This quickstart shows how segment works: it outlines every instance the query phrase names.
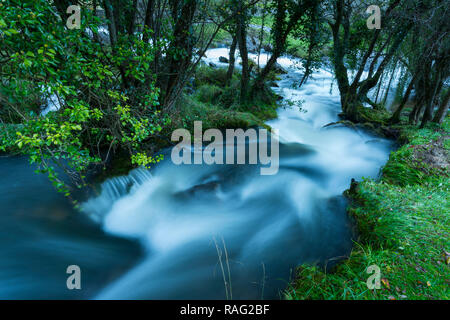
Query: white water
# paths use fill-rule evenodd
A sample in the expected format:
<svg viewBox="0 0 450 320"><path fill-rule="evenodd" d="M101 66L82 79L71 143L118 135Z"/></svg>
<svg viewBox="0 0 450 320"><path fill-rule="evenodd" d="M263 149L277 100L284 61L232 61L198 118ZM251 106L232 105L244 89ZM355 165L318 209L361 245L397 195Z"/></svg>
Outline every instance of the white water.
<svg viewBox="0 0 450 320"><path fill-rule="evenodd" d="M322 128L327 124L338 120L340 109L337 89L331 90L332 75L324 70L318 72L300 89L293 88L293 84L298 83L302 75L295 62L284 56L278 62L289 71L278 83L279 88L274 88L280 95L293 101L305 100L301 107L307 112L302 112L296 107L280 109L278 118L267 123L280 131L280 170L276 176L260 176L256 165L173 165L168 157L150 172L139 168L126 177L114 178L103 184L103 192L99 197L91 199L84 205L84 210L110 234L139 240L148 253L140 263L101 291L96 298L103 299L169 299L226 298L226 292L234 298L275 298L286 287L295 266L303 262L327 264L348 253L351 246L350 226L345 211L345 202L340 195L349 186L351 178L375 177L388 157L390 143L357 130L336 126ZM227 66L217 61L219 56L228 56L228 49L212 49L207 52L206 62L212 62L219 66ZM225 278L229 280L225 251L228 257L232 285L225 285L221 265L225 270ZM264 54L260 60L263 65L268 58Z"/></svg>

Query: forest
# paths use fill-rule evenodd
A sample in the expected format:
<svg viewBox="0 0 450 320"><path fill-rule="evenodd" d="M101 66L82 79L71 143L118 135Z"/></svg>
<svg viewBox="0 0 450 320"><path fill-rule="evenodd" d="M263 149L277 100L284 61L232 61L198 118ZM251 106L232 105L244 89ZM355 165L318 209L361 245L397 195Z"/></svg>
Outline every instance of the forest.
<svg viewBox="0 0 450 320"><path fill-rule="evenodd" d="M0 299L289 299L367 299L371 300L448 299L450 251L449 196L450 0L1 0L0 5L0 207L0 246L9 250L0 260ZM201 121L203 132L258 129L276 133L279 146L279 170L272 176L261 176L253 163L224 164L174 163L169 153L176 143L172 133L181 129L196 140L194 123ZM78 264L83 272L83 290L65 290L65 267ZM33 272L49 290L44 296L27 279L27 264L38 264L44 260L48 267ZM247 135L250 153L252 144L267 140ZM272 135L270 160L278 152ZM188 143L185 152L199 152Z"/></svg>

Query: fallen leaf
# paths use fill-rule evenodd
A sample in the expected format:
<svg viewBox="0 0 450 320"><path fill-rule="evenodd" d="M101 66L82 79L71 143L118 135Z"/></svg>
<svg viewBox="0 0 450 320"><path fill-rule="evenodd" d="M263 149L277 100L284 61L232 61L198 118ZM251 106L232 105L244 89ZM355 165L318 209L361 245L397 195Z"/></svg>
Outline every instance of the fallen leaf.
<svg viewBox="0 0 450 320"><path fill-rule="evenodd" d="M390 289L390 285L388 279L384 278L382 278L381 281L386 288Z"/></svg>

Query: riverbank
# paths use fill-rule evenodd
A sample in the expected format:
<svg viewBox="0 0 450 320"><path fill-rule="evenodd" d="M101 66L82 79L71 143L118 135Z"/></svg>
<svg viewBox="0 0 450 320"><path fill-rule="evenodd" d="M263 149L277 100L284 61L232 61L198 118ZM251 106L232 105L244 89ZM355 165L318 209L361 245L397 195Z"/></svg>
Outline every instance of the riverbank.
<svg viewBox="0 0 450 320"><path fill-rule="evenodd" d="M353 183L351 188L345 192L350 200L349 215L355 220L357 228L357 238L349 258L331 270L324 270L314 266L303 265L298 268L295 279L284 294L287 299L378 299L382 300L419 299L448 299L450 250L449 231L449 152L450 120L448 116L441 127L431 124L422 129L407 125L399 125L392 128L399 132L397 140L401 147L390 155L389 161L383 166L380 180L365 179L359 183ZM378 266L381 272L380 289L368 289L367 280L372 274L367 273L367 268L372 265Z"/></svg>
<svg viewBox="0 0 450 320"><path fill-rule="evenodd" d="M239 67L235 69L231 78L229 87L224 85L227 81L227 68L220 66L211 66L203 62L181 95L176 108L177 112L170 114L170 121L158 135L154 135L148 142L150 147L148 151L153 155L157 155L163 150L175 144L171 139L172 132L177 129L184 128L194 134L193 127L194 121L202 121L203 129L235 129L239 128L246 129L253 127L264 127L270 130L269 126L264 122L277 117L277 110L280 105L277 102L278 97L270 87L269 83L277 79L277 75L274 71L268 78L264 88L245 103L240 103L239 99L240 81L241 74ZM129 152L116 153L100 171L96 170L94 182L98 184L110 178L127 174L139 166L131 162ZM219 57L213 62L219 64Z"/></svg>

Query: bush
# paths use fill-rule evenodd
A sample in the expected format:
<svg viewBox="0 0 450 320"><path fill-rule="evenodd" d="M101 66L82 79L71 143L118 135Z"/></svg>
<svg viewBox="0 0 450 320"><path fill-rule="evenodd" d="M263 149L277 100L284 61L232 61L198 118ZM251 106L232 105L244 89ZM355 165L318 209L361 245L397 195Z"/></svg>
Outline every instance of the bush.
<svg viewBox="0 0 450 320"><path fill-rule="evenodd" d="M194 84L197 88L205 84L211 84L216 85L222 87L225 85L226 81L227 69L223 68L214 68L204 65L202 65L197 69L194 80Z"/></svg>
<svg viewBox="0 0 450 320"><path fill-rule="evenodd" d="M30 157L30 161L38 164L41 172L47 173L56 188L69 196L73 187L59 177L53 166L58 165L73 179L73 185L80 188L85 185L85 171L96 165L105 164L114 151L127 151L132 164L146 166L159 160L150 155L145 147L146 141L159 133L168 120L159 110L159 89L155 86L154 74L149 65L154 59L154 46L143 42L139 36L120 36L115 47L105 51L95 39L82 34L89 27L95 34L102 22L88 10L83 12L80 30L66 30L63 21L55 18L54 9L50 1L28 1L6 0L0 7L0 45L4 58L1 66L0 93L2 108L0 123L12 124L19 118L21 123L14 127L15 133L0 124L0 151L18 151ZM38 112L39 98L57 97L59 109L42 117ZM117 75L125 64L127 78ZM133 80L133 86L126 86L125 82Z"/></svg>
<svg viewBox="0 0 450 320"><path fill-rule="evenodd" d="M197 89L196 95L198 100L205 103L217 103L219 98L223 92L223 90L217 86L215 85L206 84L201 86Z"/></svg>

